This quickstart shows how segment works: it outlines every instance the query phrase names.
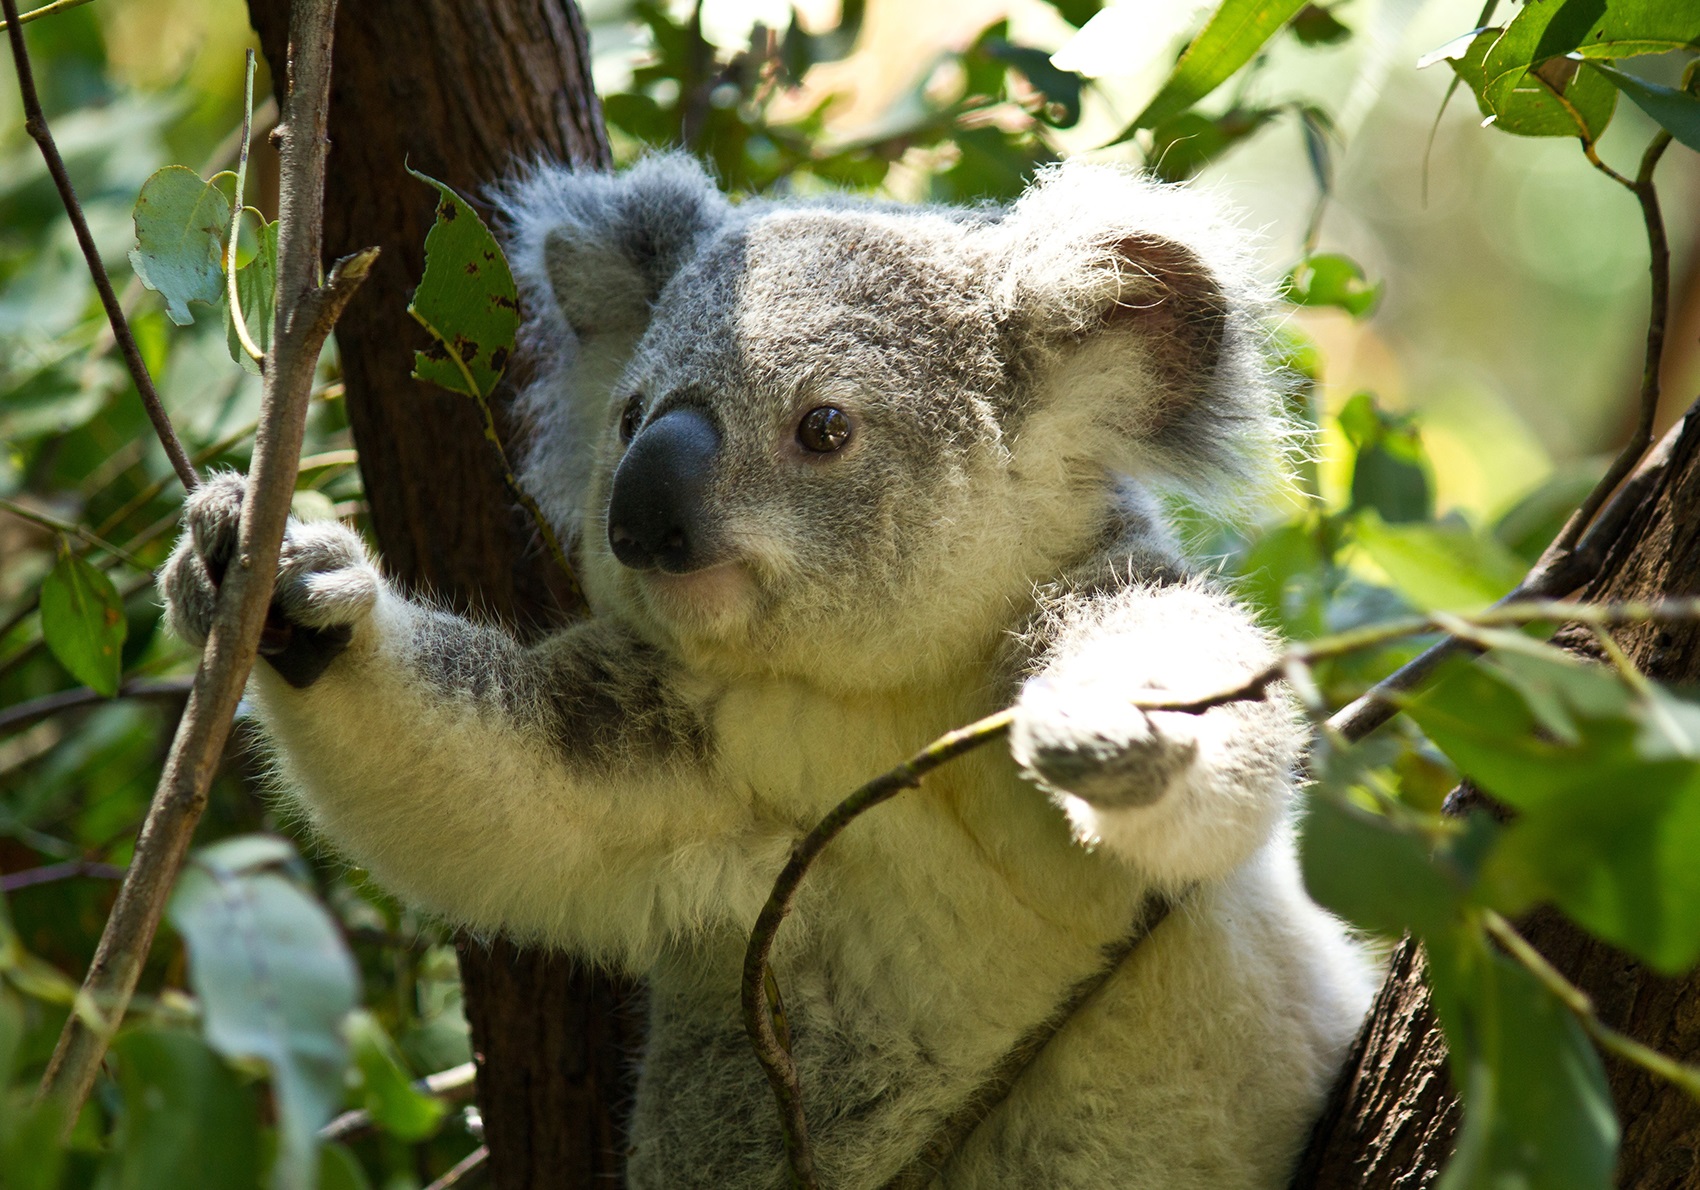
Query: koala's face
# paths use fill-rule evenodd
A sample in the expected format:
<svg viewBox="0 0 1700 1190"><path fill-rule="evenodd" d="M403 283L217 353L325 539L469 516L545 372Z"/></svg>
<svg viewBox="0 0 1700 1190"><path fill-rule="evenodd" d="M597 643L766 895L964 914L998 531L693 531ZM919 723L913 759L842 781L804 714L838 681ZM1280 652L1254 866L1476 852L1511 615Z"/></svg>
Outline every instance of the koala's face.
<svg viewBox="0 0 1700 1190"><path fill-rule="evenodd" d="M1068 227L1069 212L963 212L841 203L728 207L691 165L662 157L621 178L545 175L521 192L514 258L530 300L551 292L562 316L533 322L532 348L564 355L549 335L572 339L575 352L525 398L538 435L525 476L544 506L578 533L581 575L594 606L709 668L791 674L855 688L883 688L928 675L992 648L1033 588L1086 551L1104 527L1115 476L1145 457L1184 464L1236 449L1201 413L1226 371L1227 304L1217 279L1188 248L1114 218L1107 228ZM1195 446L1152 447L1166 436Z"/></svg>

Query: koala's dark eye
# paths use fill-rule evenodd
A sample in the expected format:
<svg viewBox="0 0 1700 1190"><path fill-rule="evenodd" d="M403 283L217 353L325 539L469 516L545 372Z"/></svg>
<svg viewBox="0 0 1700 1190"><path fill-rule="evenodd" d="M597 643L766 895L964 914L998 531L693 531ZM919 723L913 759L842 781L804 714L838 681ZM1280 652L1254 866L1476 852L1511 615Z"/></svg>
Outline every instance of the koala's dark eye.
<svg viewBox="0 0 1700 1190"><path fill-rule="evenodd" d="M822 406L809 411L800 422L796 438L805 449L815 453L831 453L842 449L849 441L851 434L850 418L840 409L828 406Z"/></svg>
<svg viewBox="0 0 1700 1190"><path fill-rule="evenodd" d="M619 435L622 443L629 444L635 436L641 419L642 411L639 398L635 396L629 399L622 413L619 425Z"/></svg>

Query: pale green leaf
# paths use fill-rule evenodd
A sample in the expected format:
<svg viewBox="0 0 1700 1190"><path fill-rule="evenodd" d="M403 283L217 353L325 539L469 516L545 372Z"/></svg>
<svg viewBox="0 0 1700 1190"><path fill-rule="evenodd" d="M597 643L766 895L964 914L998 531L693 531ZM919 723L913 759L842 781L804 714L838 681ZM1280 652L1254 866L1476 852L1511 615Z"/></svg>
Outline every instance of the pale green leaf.
<svg viewBox="0 0 1700 1190"><path fill-rule="evenodd" d="M1522 577L1525 567L1498 542L1459 521L1389 524L1372 512L1364 512L1355 523L1355 541L1411 603L1425 610L1478 610L1508 593Z"/></svg>
<svg viewBox="0 0 1700 1190"><path fill-rule="evenodd" d="M130 254L131 265L141 282L164 297L170 319L180 327L193 323L189 301L218 305L224 298L223 244L230 225L231 202L220 189L185 166L168 166L154 173L143 185L133 212L137 244Z"/></svg>
<svg viewBox="0 0 1700 1190"><path fill-rule="evenodd" d="M1250 60L1288 20L1305 7L1305 0L1224 0L1180 58L1162 88L1119 139L1124 139L1136 130L1153 127L1184 112L1211 93Z"/></svg>
<svg viewBox="0 0 1700 1190"><path fill-rule="evenodd" d="M104 1171L103 1190L257 1190L261 1172L258 1103L252 1087L243 1085L203 1040L187 1032L143 1029L122 1033L112 1046L124 1109L112 1155Z"/></svg>
<svg viewBox="0 0 1700 1190"><path fill-rule="evenodd" d="M1688 92L1646 81L1597 61L1589 60L1587 65L1613 83L1639 107L1656 121L1679 142L1700 152L1700 98Z"/></svg>

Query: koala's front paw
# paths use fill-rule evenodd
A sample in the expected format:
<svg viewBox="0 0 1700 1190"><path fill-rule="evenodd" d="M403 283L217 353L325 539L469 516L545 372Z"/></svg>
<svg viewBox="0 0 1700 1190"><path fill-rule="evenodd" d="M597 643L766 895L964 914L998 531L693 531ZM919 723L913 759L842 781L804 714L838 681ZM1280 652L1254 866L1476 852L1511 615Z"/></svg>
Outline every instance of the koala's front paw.
<svg viewBox="0 0 1700 1190"><path fill-rule="evenodd" d="M1157 801L1197 754L1196 742L1166 734L1145 713L1131 706L1125 696L1113 688L1068 686L1043 678L1029 679L1015 705L1010 744L1013 756L1027 777L1054 794L1072 794L1103 808L1139 807Z"/></svg>
<svg viewBox="0 0 1700 1190"><path fill-rule="evenodd" d="M336 522L301 523L292 519L287 527L261 652L282 677L299 688L310 684L351 643L354 629L375 604L383 582L356 534ZM176 633L197 647L204 646L212 623L218 589L237 547L244 483L240 476L226 473L211 477L187 499L184 513L185 529L159 579L169 624Z"/></svg>

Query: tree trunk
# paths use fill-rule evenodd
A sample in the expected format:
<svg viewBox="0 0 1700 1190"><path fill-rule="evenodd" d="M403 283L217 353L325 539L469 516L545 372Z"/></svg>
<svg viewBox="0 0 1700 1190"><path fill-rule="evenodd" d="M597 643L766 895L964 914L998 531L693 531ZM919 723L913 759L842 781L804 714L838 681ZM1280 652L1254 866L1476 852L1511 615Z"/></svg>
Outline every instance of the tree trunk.
<svg viewBox="0 0 1700 1190"><path fill-rule="evenodd" d="M567 605L557 574L524 515L516 510L472 402L410 379L412 351L428 341L404 309L422 269L424 239L433 219L434 193L404 173L404 162L473 197L521 160L542 157L608 167L609 149L591 79L584 24L571 0L349 0L341 5L336 30L325 241L327 260L372 244L383 248L377 268L343 316L336 333L373 529L390 575L411 588L524 629L544 628L581 609ZM636 989L557 955L463 938L459 947L492 1179L500 1190L618 1186L622 1174L619 1108L625 1103L637 1032ZM249 0L251 16L271 63L284 53L288 0Z"/></svg>
<svg viewBox="0 0 1700 1190"><path fill-rule="evenodd" d="M1445 1068L1446 1044L1429 1003L1420 948L1407 938L1395 952L1387 977L1293 1184L1300 1190L1424 1187L1433 1184L1450 1153L1459 1111ZM1700 1057L1700 974L1673 980L1656 975L1621 952L1587 935L1553 911L1538 911L1520 924L1521 931L1558 969L1592 996L1603 1020L1654 1047L1690 1062ZM1693 410L1678 428L1667 473L1636 510L1596 579L1580 595L1590 602L1700 595L1700 415ZM1606 1064L1624 1135L1615 1184L1628 1190L1667 1190L1700 1187L1700 1108L1683 1093L1609 1056ZM1618 639L1643 672L1665 681L1686 684L1700 679L1700 626L1688 623L1619 629ZM1598 655L1586 632L1560 633L1560 642L1577 652Z"/></svg>

